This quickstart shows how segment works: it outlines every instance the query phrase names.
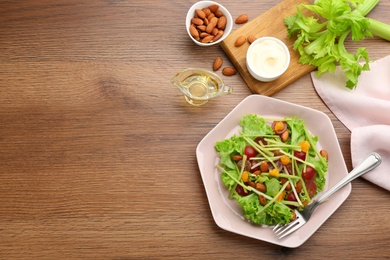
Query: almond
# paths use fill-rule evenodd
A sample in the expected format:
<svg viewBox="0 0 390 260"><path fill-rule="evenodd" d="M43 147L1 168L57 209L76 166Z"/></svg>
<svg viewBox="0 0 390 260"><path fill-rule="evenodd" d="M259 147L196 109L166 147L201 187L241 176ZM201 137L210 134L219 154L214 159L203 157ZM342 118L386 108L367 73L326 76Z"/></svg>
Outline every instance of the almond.
<svg viewBox="0 0 390 260"><path fill-rule="evenodd" d="M222 74L226 76L232 76L236 74L236 69L232 67L226 67L222 70Z"/></svg>
<svg viewBox="0 0 390 260"><path fill-rule="evenodd" d="M218 21L217 25L218 29L223 29L221 30L225 29L227 22L227 20L225 16L221 16Z"/></svg>
<svg viewBox="0 0 390 260"><path fill-rule="evenodd" d="M219 8L220 7L216 4L213 4L208 7L212 13L215 13Z"/></svg>
<svg viewBox="0 0 390 260"><path fill-rule="evenodd" d="M204 21L203 23L203 20L197 17L195 17L191 19L191 23L195 24L196 25L203 25Z"/></svg>
<svg viewBox="0 0 390 260"><path fill-rule="evenodd" d="M223 62L222 58L220 57L216 57L218 58L215 58L213 65L213 70L216 71L222 66Z"/></svg>
<svg viewBox="0 0 390 260"><path fill-rule="evenodd" d="M267 200L263 195L259 195L259 201L262 206L265 206L267 204Z"/></svg>
<svg viewBox="0 0 390 260"><path fill-rule="evenodd" d="M195 38L199 38L199 33L197 29L196 29L194 25L191 25L190 28L190 34Z"/></svg>
<svg viewBox="0 0 390 260"><path fill-rule="evenodd" d="M195 12L198 17L202 19L203 19L207 16L206 15L203 11L199 9L195 9Z"/></svg>
<svg viewBox="0 0 390 260"><path fill-rule="evenodd" d="M242 45L246 42L246 40L245 36L239 36L236 40L234 45L236 46L234 47L238 47Z"/></svg>
<svg viewBox="0 0 390 260"><path fill-rule="evenodd" d="M237 24L241 24L246 23L249 19L249 18L247 14L242 14L236 18L235 23Z"/></svg>
<svg viewBox="0 0 390 260"><path fill-rule="evenodd" d="M320 153L320 155L326 159L328 162L328 154L326 150L321 150Z"/></svg>
<svg viewBox="0 0 390 260"><path fill-rule="evenodd" d="M200 25L195 28L199 29L201 31L205 31L206 30L206 26L204 25Z"/></svg>
<svg viewBox="0 0 390 260"><path fill-rule="evenodd" d="M219 17L223 16L223 13L219 10L218 10L214 13L216 17L221 18Z"/></svg>
<svg viewBox="0 0 390 260"><path fill-rule="evenodd" d="M204 17L207 17L211 12L209 8L203 8L202 10L205 14L206 16Z"/></svg>
<svg viewBox="0 0 390 260"><path fill-rule="evenodd" d="M206 17L203 21L205 26L208 26L209 22L208 18Z"/></svg>
<svg viewBox="0 0 390 260"><path fill-rule="evenodd" d="M209 36L205 36L201 41L203 43L208 43L212 41L214 37L213 35L207 35Z"/></svg>
<svg viewBox="0 0 390 260"><path fill-rule="evenodd" d="M209 24L207 25L206 30L207 33L211 33L215 26L217 25L218 19L217 17L214 17L209 20Z"/></svg>
<svg viewBox="0 0 390 260"><path fill-rule="evenodd" d="M216 34L212 41L213 42L214 42L218 40L223 36L224 32L223 30L219 30L217 34L217 36Z"/></svg>
<svg viewBox="0 0 390 260"><path fill-rule="evenodd" d="M257 38L253 35L249 35L247 38L248 43L250 44L254 42Z"/></svg>
<svg viewBox="0 0 390 260"><path fill-rule="evenodd" d="M208 36L209 36L211 35L206 32L201 32L199 35L200 38L204 38Z"/></svg>
<svg viewBox="0 0 390 260"><path fill-rule="evenodd" d="M208 20L212 20L210 19L216 16L215 15L214 13L210 13L207 17Z"/></svg>

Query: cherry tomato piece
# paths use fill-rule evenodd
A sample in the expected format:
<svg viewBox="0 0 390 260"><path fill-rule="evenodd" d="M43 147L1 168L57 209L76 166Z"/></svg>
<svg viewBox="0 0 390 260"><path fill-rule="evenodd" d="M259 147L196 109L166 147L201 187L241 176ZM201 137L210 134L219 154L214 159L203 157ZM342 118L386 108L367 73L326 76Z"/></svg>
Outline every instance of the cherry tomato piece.
<svg viewBox="0 0 390 260"><path fill-rule="evenodd" d="M304 161L306 157L306 153L301 151L294 151L294 156L303 161ZM299 161L297 161L297 163L302 163Z"/></svg>
<svg viewBox="0 0 390 260"><path fill-rule="evenodd" d="M297 201L297 200L294 193L292 192L288 194L286 200L291 201Z"/></svg>
<svg viewBox="0 0 390 260"><path fill-rule="evenodd" d="M256 156L257 155L257 151L251 146L250 147L249 145L244 148L244 153L247 157L247 159L249 159Z"/></svg>
<svg viewBox="0 0 390 260"><path fill-rule="evenodd" d="M302 178L305 180L312 180L314 177L315 179L316 171L313 167L307 165L306 167L306 171L302 172Z"/></svg>
<svg viewBox="0 0 390 260"><path fill-rule="evenodd" d="M291 201L297 201L297 200L294 193L292 192L288 194L286 200ZM295 209L296 207L292 205L290 205L289 206L291 209Z"/></svg>
<svg viewBox="0 0 390 260"><path fill-rule="evenodd" d="M241 185L237 185L236 188L236 192L241 196L245 196L249 195L249 191L248 190L244 190L244 189Z"/></svg>

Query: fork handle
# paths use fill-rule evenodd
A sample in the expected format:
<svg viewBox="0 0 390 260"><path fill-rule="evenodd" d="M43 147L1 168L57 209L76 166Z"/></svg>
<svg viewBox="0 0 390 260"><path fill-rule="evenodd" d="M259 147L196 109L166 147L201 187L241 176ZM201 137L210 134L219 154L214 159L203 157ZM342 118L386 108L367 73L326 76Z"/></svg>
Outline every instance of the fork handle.
<svg viewBox="0 0 390 260"><path fill-rule="evenodd" d="M368 156L364 158L360 164L358 165L348 174L340 181L334 186L321 196L317 200L316 204L320 204L327 199L337 191L355 179L370 171L375 168L380 164L382 160L380 155L377 153L373 152L368 155Z"/></svg>

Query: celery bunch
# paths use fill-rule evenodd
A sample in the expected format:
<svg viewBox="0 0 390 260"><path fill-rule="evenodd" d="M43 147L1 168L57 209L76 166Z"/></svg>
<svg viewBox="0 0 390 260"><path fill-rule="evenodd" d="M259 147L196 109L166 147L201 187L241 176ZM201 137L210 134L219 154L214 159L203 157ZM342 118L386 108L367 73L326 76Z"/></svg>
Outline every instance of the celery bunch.
<svg viewBox="0 0 390 260"><path fill-rule="evenodd" d="M300 56L299 63L312 65L318 68L317 76L325 72L333 72L339 64L346 78L346 86L350 89L354 89L358 82L358 78L363 70L369 70L369 57L366 48L363 47L357 48L355 55L347 51L344 44L346 39L350 34L353 41L358 41L362 40L366 37L378 36L389 41L390 39L390 25L382 23L376 20L365 17L379 2L379 0L316 0L313 5L302 4L298 5L296 15L285 18L285 23L287 27L289 37L296 35L296 39L294 43L293 48L299 52ZM313 16L305 16L302 12L303 8L313 12ZM360 63L361 59L365 62Z"/></svg>

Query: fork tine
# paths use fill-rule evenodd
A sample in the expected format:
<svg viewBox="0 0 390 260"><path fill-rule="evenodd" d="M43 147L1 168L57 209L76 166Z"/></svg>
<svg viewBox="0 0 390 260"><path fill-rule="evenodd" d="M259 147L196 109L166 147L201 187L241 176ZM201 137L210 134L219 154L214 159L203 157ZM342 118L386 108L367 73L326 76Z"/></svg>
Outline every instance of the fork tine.
<svg viewBox="0 0 390 260"><path fill-rule="evenodd" d="M293 226L298 222L298 219L295 219L295 220L287 224L283 225L279 224L275 226L273 230L274 232L278 237L279 233L281 233L289 229Z"/></svg>
<svg viewBox="0 0 390 260"><path fill-rule="evenodd" d="M278 237L280 239L294 232L298 229L305 224L305 222L301 222L297 224L289 229L284 231L284 233L280 233Z"/></svg>
<svg viewBox="0 0 390 260"><path fill-rule="evenodd" d="M274 226L272 230L275 232L280 228L283 226L280 224L278 224Z"/></svg>
<svg viewBox="0 0 390 260"><path fill-rule="evenodd" d="M298 229L306 223L304 222L294 221L294 223L289 224L291 225L286 226L286 228L282 230L278 233L277 234L278 238L280 239L292 233Z"/></svg>
<svg viewBox="0 0 390 260"><path fill-rule="evenodd" d="M296 210L295 211L296 218L291 222L285 225L283 225L279 224L274 227L273 230L276 236L280 239L289 234L293 232L303 225L306 221L302 217L300 213Z"/></svg>
<svg viewBox="0 0 390 260"><path fill-rule="evenodd" d="M285 227L287 227L285 226L290 224L290 223L285 225L279 224L275 225L272 230L275 232L273 233L277 233L278 232Z"/></svg>

